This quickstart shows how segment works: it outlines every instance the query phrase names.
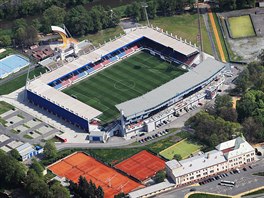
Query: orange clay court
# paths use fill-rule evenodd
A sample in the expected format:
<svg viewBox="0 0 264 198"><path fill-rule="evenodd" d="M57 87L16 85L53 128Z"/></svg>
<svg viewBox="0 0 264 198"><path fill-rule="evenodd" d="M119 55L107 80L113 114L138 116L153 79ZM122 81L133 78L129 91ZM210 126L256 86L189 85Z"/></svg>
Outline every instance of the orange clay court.
<svg viewBox="0 0 264 198"><path fill-rule="evenodd" d="M64 177L77 183L80 176L84 176L88 181L92 180L97 186L101 186L104 191L105 197L110 198L115 197L113 196L121 192L128 193L133 190L144 186L134 181L101 163L97 161L93 158L83 153L79 152L71 155L56 162L48 167L48 169L60 177Z"/></svg>
<svg viewBox="0 0 264 198"><path fill-rule="evenodd" d="M153 176L159 171L165 169L165 161L154 155L144 150L125 160L114 166L116 168L141 181L143 181Z"/></svg>

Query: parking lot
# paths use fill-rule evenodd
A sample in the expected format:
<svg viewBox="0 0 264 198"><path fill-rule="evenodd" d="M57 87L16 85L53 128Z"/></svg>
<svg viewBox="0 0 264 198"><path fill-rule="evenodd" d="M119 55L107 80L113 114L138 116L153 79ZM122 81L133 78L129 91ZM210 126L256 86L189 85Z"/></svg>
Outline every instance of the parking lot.
<svg viewBox="0 0 264 198"><path fill-rule="evenodd" d="M46 140L53 138L57 134L63 133L56 129L36 118L20 110L14 108L0 115L0 117L3 121L2 125L0 125L0 148L6 152L8 152L13 149L16 148L25 142L28 142L32 144L42 144Z"/></svg>

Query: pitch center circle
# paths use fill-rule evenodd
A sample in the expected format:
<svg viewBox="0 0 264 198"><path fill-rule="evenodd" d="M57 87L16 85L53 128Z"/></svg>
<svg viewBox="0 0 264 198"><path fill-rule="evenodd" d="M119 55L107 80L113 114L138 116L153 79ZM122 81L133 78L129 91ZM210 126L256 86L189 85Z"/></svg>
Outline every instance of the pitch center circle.
<svg viewBox="0 0 264 198"><path fill-rule="evenodd" d="M135 87L135 82L133 80L123 81L125 80L120 80L116 82L115 82L114 86L117 90L126 91L131 89Z"/></svg>

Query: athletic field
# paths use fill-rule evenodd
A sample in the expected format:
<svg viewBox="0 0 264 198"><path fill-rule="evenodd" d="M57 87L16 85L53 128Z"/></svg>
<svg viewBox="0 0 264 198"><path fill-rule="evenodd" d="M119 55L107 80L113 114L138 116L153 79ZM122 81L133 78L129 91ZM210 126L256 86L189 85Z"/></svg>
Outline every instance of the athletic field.
<svg viewBox="0 0 264 198"><path fill-rule="evenodd" d="M154 89L163 84L185 73L179 66L170 64L146 52L141 51L136 54L129 57L102 71L62 91L67 94L76 96L78 100L79 100L103 112L103 114L99 118L104 122L108 122L118 117L120 112L116 109L115 105L134 98Z"/></svg>
<svg viewBox="0 0 264 198"><path fill-rule="evenodd" d="M182 159L184 159L186 158L193 153L200 151L201 145L194 144L189 142L189 141L185 139L171 146L166 149L165 149L159 153L161 155L167 159L171 160L173 159L175 154L177 154L181 155Z"/></svg>
<svg viewBox="0 0 264 198"><path fill-rule="evenodd" d="M228 18L228 19L230 26L230 30L233 38L240 38L252 36L255 36L255 33L254 28L249 15L243 15L245 16L233 17Z"/></svg>

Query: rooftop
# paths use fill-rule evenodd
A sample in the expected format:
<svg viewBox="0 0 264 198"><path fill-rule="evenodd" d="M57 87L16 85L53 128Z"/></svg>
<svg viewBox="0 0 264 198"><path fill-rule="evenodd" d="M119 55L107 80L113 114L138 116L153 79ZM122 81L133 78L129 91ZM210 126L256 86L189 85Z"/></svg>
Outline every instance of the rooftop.
<svg viewBox="0 0 264 198"><path fill-rule="evenodd" d="M206 153L195 156L184 160L179 161L174 160L167 162L166 163L167 167L168 167L172 170L175 177L177 177L191 173L214 165L226 162L226 159L221 151L213 150ZM181 166L179 168L178 162Z"/></svg>
<svg viewBox="0 0 264 198"><path fill-rule="evenodd" d="M32 91L34 93L43 97L69 111L77 115L86 119L91 119L101 114L101 112L90 106L89 106L82 102L78 100L74 99L74 98L59 91L43 83L38 79L33 82L35 83L30 83L28 86L28 90Z"/></svg>
<svg viewBox="0 0 264 198"><path fill-rule="evenodd" d="M241 137L237 137L237 138L224 142L216 146L216 149L222 151L226 151L228 150L230 152L225 152L225 155L227 159L234 157L250 152L254 151L254 149L245 139Z"/></svg>
<svg viewBox="0 0 264 198"><path fill-rule="evenodd" d="M152 108L157 106L182 93L187 90L192 88L198 85L216 74L225 67L226 64L209 57L204 61L193 69L182 75L172 80L153 90L143 95L128 101L124 102L115 106L118 108L116 109L123 110L125 117L132 116L139 114Z"/></svg>

